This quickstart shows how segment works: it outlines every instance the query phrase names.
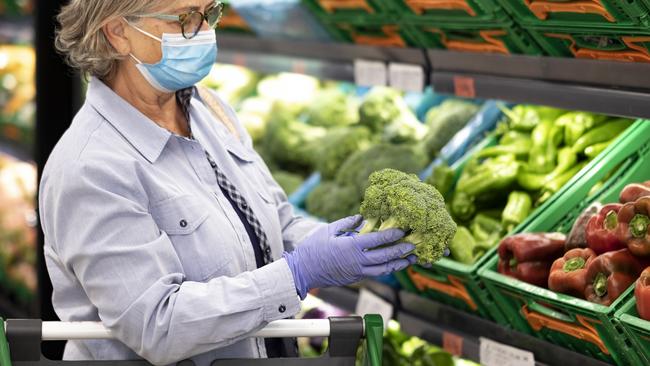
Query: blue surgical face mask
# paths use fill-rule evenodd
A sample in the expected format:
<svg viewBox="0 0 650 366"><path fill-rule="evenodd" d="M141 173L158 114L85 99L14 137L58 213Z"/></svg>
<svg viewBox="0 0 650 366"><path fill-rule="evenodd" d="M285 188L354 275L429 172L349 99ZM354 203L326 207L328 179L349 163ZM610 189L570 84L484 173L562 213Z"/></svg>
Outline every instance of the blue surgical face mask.
<svg viewBox="0 0 650 366"><path fill-rule="evenodd" d="M161 39L137 27L129 24L135 29L147 36L161 42L162 58L157 64L147 64L142 62L132 54L129 55L137 62L136 66L146 80L156 89L162 92L170 93L193 86L208 75L216 60L217 52L216 34L214 30L200 31L193 39L185 39L182 34L163 34Z"/></svg>

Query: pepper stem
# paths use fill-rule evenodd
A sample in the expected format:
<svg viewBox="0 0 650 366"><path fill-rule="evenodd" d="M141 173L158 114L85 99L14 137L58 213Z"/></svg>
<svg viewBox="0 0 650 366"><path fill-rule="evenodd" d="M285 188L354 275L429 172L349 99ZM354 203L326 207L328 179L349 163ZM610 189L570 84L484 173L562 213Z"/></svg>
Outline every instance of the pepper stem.
<svg viewBox="0 0 650 366"><path fill-rule="evenodd" d="M578 270L584 268L586 263L585 259L581 257L575 257L566 261L563 267L564 272L570 272Z"/></svg>
<svg viewBox="0 0 650 366"><path fill-rule="evenodd" d="M606 216L603 222L603 227L607 230L613 230L617 227L618 223L618 219L617 214L615 211L609 211L606 215Z"/></svg>
<svg viewBox="0 0 650 366"><path fill-rule="evenodd" d="M510 268L515 268L518 264L518 263L517 259L513 257L513 258L510 259L509 264Z"/></svg>
<svg viewBox="0 0 650 366"><path fill-rule="evenodd" d="M598 297L602 297L606 295L607 293L607 276L603 273L602 272L597 274L594 280L593 285L594 291Z"/></svg>
<svg viewBox="0 0 650 366"><path fill-rule="evenodd" d="M648 227L650 226L650 217L640 214L636 214L630 222L629 226L629 230L632 235L636 238L641 238L645 237L648 231Z"/></svg>

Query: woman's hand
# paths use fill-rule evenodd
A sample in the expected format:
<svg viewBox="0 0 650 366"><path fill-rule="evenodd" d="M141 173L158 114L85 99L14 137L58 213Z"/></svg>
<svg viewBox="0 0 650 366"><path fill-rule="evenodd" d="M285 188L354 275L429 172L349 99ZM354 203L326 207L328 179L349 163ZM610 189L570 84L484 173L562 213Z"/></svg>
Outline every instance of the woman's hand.
<svg viewBox="0 0 650 366"><path fill-rule="evenodd" d="M360 235L342 235L343 232L356 228L361 220L361 216L352 216L338 221L321 228L305 239L297 247L293 252L285 253L284 257L288 263L294 278L295 285L301 298L305 298L309 289L332 286L341 286L357 282L366 277L386 275L405 268L416 261L416 257L412 255L402 258L414 250L415 246L411 244L401 243L378 249L372 249L382 245L393 243L404 236L403 232L395 229Z"/></svg>

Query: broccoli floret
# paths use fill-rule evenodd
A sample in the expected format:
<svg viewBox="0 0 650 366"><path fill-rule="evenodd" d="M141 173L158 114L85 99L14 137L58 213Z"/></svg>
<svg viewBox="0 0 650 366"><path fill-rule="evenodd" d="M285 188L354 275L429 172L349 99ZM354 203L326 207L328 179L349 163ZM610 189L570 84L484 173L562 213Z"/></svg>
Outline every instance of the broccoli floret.
<svg viewBox="0 0 650 366"><path fill-rule="evenodd" d="M280 170L272 172L273 178L281 187L285 192L288 195L294 192L301 186L304 181L303 177L301 175L285 171Z"/></svg>
<svg viewBox="0 0 650 366"><path fill-rule="evenodd" d="M311 126L296 119L292 113L276 105L272 113L272 117L267 127L263 141L264 148L271 158L278 164L280 168L294 172L300 172L309 173L313 168L315 152L317 146L316 142L326 135L326 131L324 128Z"/></svg>
<svg viewBox="0 0 650 366"><path fill-rule="evenodd" d="M305 203L307 211L311 214L315 216L331 222L339 219L348 216L358 213L361 199L354 187L339 185L333 182L323 182L312 191L308 196Z"/></svg>
<svg viewBox="0 0 650 366"><path fill-rule="evenodd" d="M381 143L373 146L368 149L354 153L343 163L336 176L336 181L341 185L349 185L355 187L361 197L366 188L368 179L373 172L388 168L402 171L408 173L418 173L427 165L427 158L418 150L406 145L397 145L385 143Z"/></svg>
<svg viewBox="0 0 650 366"><path fill-rule="evenodd" d="M435 157L438 153L472 118L479 111L479 106L473 103L460 100L447 100L437 107L431 109L427 114L426 119L426 123L429 129L422 143L423 147L430 158Z"/></svg>
<svg viewBox="0 0 650 366"><path fill-rule="evenodd" d="M393 89L382 87L375 87L366 96L360 107L360 123L368 128L374 133L382 136L382 140L386 142L397 143L404 143L420 141L426 135L428 128L417 120L417 118L407 105L400 93Z"/></svg>
<svg viewBox="0 0 650 366"><path fill-rule="evenodd" d="M399 117L402 112L398 102L403 99L398 92L392 89L384 87L375 87L365 97L359 109L360 123L368 128L374 133L382 133L385 127L391 123Z"/></svg>
<svg viewBox="0 0 650 366"><path fill-rule="evenodd" d="M333 88L324 90L318 93L307 112L307 122L312 125L325 127L346 126L355 124L359 122L359 104L356 98L346 94L338 89Z"/></svg>
<svg viewBox="0 0 650 366"><path fill-rule="evenodd" d="M367 221L361 233L398 228L405 231L408 235L401 241L413 243L416 247L415 253L418 257L419 263L432 263L441 258L445 249L456 233L456 225L447 211L443 197L433 186L422 182L414 175L401 172L391 169L386 169L371 174L369 181L370 185L366 191L360 212Z"/></svg>
<svg viewBox="0 0 650 366"><path fill-rule="evenodd" d="M319 143L317 156L315 156L316 164L316 168L321 174L323 180L333 180L337 172L345 160L357 151L364 150L371 146L372 135L366 127L358 126L356 127L343 127L330 130L324 138Z"/></svg>
<svg viewBox="0 0 650 366"><path fill-rule="evenodd" d="M414 114L407 108L401 113L399 117L385 127L382 137L384 141L398 144L419 142L428 134L428 127L420 122Z"/></svg>

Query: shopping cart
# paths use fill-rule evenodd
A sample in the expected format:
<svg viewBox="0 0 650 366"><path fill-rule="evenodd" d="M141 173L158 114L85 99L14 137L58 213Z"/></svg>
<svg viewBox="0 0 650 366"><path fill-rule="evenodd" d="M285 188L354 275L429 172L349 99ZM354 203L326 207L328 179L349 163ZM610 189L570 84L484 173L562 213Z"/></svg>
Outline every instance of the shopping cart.
<svg viewBox="0 0 650 366"><path fill-rule="evenodd" d="M245 365L276 366L355 366L358 352L362 350L361 357L363 366L378 366L382 364L383 321L379 315L367 315L363 317L334 317L327 319L291 320L281 320L273 322L252 336L265 338L312 337L328 337L329 343L327 352L319 358L250 359L216 360L210 366L241 366ZM146 361L55 361L46 359L41 353L41 341L113 339L112 333L97 322L49 322L38 319L10 320L0 320L0 366L150 366ZM193 366L194 362L188 360L179 362L176 366Z"/></svg>

